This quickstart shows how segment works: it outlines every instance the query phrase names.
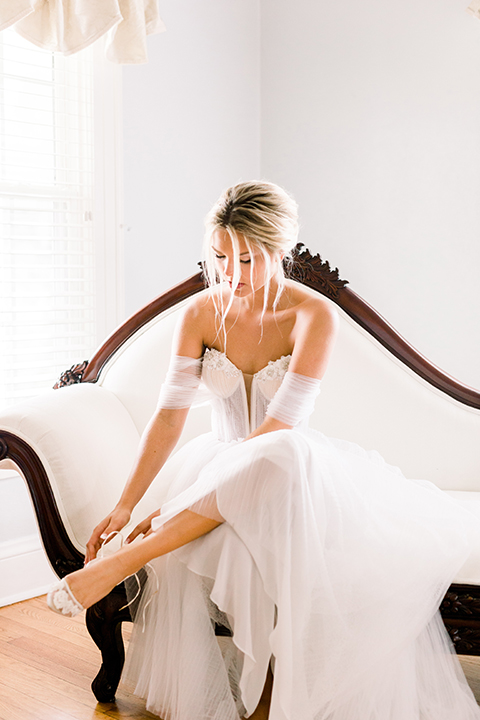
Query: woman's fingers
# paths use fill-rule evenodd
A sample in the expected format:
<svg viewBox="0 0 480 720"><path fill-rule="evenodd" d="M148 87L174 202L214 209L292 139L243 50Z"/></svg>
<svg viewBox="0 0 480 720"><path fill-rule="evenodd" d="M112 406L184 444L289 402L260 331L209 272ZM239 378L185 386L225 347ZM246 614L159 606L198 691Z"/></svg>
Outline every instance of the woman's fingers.
<svg viewBox="0 0 480 720"><path fill-rule="evenodd" d="M102 542L101 537L108 525L110 521L110 517L107 517L100 523L95 528L90 538L87 543L86 548L86 553L85 562L87 563L96 557L97 553L101 546Z"/></svg>
<svg viewBox="0 0 480 720"><path fill-rule="evenodd" d="M127 537L126 542L129 543L133 541L137 537L142 534L144 534L149 530L151 522L151 518L150 517L138 524Z"/></svg>
<svg viewBox="0 0 480 720"><path fill-rule="evenodd" d="M127 544L131 542L140 535L146 535L150 534L151 530L151 523L152 519L160 514L160 509L153 513L135 527L133 531L129 535L126 540Z"/></svg>
<svg viewBox="0 0 480 720"><path fill-rule="evenodd" d="M122 510L114 511L96 526L86 546L86 551L85 562L87 563L96 557L102 545L108 543L129 521L131 512ZM126 544L131 542L140 535L148 535L151 531L151 523L152 519L160 514L160 509L153 513L135 527L126 539Z"/></svg>
<svg viewBox="0 0 480 720"><path fill-rule="evenodd" d="M118 532L129 522L130 516L130 512L125 510L115 510L96 526L86 546L86 554L85 561L86 563L95 558L99 550L103 544L109 542L114 536Z"/></svg>

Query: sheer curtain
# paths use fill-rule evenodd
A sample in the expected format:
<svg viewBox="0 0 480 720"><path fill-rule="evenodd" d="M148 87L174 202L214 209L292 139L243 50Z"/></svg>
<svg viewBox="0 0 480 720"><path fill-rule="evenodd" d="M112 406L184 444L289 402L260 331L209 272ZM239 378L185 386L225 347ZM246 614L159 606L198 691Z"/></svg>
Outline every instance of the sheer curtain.
<svg viewBox="0 0 480 720"><path fill-rule="evenodd" d="M0 404L17 402L53 385L59 374L73 364L90 357L96 345L96 307L95 248L93 225L94 178L93 135L93 55L90 49L68 59L34 47L11 30L0 34Z"/></svg>

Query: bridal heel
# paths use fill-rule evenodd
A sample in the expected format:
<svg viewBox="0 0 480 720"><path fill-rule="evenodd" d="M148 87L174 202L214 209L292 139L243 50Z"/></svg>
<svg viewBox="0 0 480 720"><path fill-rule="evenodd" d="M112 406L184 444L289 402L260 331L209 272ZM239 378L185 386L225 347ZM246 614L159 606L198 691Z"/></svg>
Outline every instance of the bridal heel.
<svg viewBox="0 0 480 720"><path fill-rule="evenodd" d="M79 614L85 609L75 597L68 584L67 578L64 578L51 588L47 595L47 604L50 609L55 612L70 617L74 617ZM119 535L121 539L121 546L123 546L123 535L118 531L114 531L107 536L102 537L102 545L96 558L93 559L86 564L88 565L104 558L104 546L114 536ZM129 607L136 601L141 592L141 584L137 573L127 577L134 577L137 584L137 589L133 598L119 609L120 611ZM150 563L145 563L154 573L157 587L154 593L158 592L159 584L157 573ZM144 608L144 617L146 610L152 599L151 597ZM120 582L124 582L125 578Z"/></svg>
<svg viewBox="0 0 480 720"><path fill-rule="evenodd" d="M73 594L65 578L64 578L54 586L53 586L47 595L47 604L50 609L55 612L70 617L74 617L83 611L84 607L80 604Z"/></svg>

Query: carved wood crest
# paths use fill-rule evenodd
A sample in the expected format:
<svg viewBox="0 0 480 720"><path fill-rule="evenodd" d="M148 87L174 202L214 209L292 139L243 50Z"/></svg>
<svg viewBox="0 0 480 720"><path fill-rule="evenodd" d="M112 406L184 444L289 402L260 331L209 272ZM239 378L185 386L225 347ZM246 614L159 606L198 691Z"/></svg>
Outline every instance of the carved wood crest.
<svg viewBox="0 0 480 720"><path fill-rule="evenodd" d="M339 296L339 291L347 285L348 281L340 279L338 268L332 269L328 261L323 261L320 254L312 255L303 243L298 243L295 248L292 254L293 262L285 263L285 271L288 277L299 281L321 292L328 297L336 300Z"/></svg>

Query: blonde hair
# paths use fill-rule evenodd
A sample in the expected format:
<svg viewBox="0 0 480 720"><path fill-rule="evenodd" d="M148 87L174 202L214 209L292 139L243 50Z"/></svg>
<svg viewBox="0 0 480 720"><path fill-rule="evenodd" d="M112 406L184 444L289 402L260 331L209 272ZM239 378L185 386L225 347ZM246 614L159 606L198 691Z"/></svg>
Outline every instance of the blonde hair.
<svg viewBox="0 0 480 720"><path fill-rule="evenodd" d="M226 315L232 304L234 297L234 288L240 276L240 265L238 235L243 236L251 258L250 273L253 278L254 266L253 249L259 250L265 260L267 271L267 281L264 287L264 304L262 318L266 310L272 277L277 281L277 289L273 305L275 310L283 290L285 282L282 260L291 261L291 253L297 242L298 236L298 215L296 202L287 192L275 184L264 181L250 181L232 186L224 191L207 216L205 222L206 229L204 241L204 269L207 282L210 287L218 285L222 282L217 273L214 252L212 248L213 234L220 229L226 231L232 242L234 261L233 287L228 305L224 308L223 295L220 296L221 308L221 323L223 327Z"/></svg>

